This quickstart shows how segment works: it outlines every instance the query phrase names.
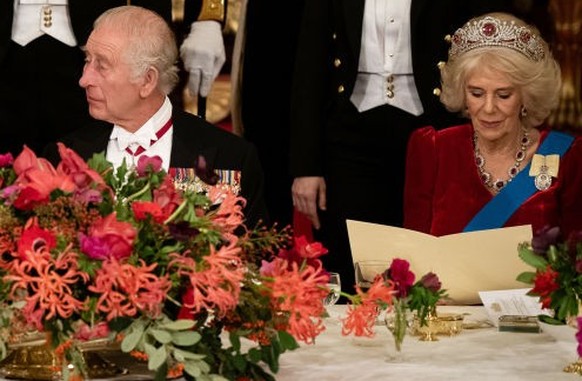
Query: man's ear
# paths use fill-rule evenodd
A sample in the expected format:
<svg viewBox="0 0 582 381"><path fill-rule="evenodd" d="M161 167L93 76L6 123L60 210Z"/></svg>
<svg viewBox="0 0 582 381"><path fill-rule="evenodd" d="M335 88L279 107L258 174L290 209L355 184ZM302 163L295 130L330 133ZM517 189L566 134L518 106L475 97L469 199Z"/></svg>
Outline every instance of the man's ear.
<svg viewBox="0 0 582 381"><path fill-rule="evenodd" d="M144 98L148 97L151 93L157 89L159 78L159 74L158 70L154 67L149 67L143 77L143 82L141 86L140 92L140 96Z"/></svg>

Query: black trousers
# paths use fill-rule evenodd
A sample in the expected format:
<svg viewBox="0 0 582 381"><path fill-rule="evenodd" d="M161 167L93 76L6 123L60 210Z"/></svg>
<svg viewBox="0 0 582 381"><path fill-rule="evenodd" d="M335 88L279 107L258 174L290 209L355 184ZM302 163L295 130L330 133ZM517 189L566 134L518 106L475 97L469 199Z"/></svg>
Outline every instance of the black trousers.
<svg viewBox="0 0 582 381"><path fill-rule="evenodd" d="M84 64L84 55L78 47L70 47L46 35L31 42L24 47L12 42L5 58L0 64L0 153L11 152L15 155L21 153L24 143L39 154L47 143L54 141L67 132L85 125L90 118L84 90L78 84Z"/></svg>
<svg viewBox="0 0 582 381"><path fill-rule="evenodd" d="M402 227L403 217L403 193L405 169L406 147L411 132L422 125L421 119L394 107L385 105L360 113L348 100L334 107L326 132L326 161L327 211L320 213L322 228L315 232L315 238L320 241L328 248L329 252L323 259L326 270L340 273L343 291L353 293L355 281L353 263L346 224L346 219L351 219ZM387 257L392 253L386 253Z"/></svg>

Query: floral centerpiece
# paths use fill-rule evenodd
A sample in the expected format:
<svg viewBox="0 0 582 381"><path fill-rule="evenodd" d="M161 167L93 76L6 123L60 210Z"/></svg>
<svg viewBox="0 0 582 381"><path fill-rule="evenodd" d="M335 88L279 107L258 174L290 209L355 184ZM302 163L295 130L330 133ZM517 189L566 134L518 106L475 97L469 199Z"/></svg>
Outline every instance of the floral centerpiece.
<svg viewBox="0 0 582 381"><path fill-rule="evenodd" d="M519 256L524 262L533 267L533 271L527 271L518 275L517 280L533 286L527 295L538 296L542 308L549 309L554 312L554 316L541 315L540 319L546 322L556 324L564 324L569 319L575 317L579 314L579 306L582 295L582 232L571 234L566 240L562 236L558 227L546 227L535 234L531 241L522 243L518 247Z"/></svg>
<svg viewBox="0 0 582 381"><path fill-rule="evenodd" d="M521 243L518 247L519 256L524 262L533 267L533 271L526 271L518 275L517 280L534 286L528 291L528 295L538 297L542 308L551 310L552 316L543 314L538 316L539 320L547 324L560 325L569 325L578 343L577 352L579 360L563 368L566 372L582 374L582 319L580 315L580 302L582 298L582 231L570 233L567 238L563 237L558 227L545 227L536 233L530 242Z"/></svg>
<svg viewBox="0 0 582 381"><path fill-rule="evenodd" d="M14 160L10 154L0 156L0 343L4 351L18 335L34 330L45 333L61 365L60 376L65 379L79 379L87 376L79 345L86 340L105 338L119 343L121 350L145 361L157 380L183 375L200 380L274 380L280 354L298 347L298 341L311 344L324 328L322 320L326 312L321 301L329 291L325 286L328 277L318 257L327 251L320 245L300 238L293 240L288 229L257 227L251 230L245 227L243 212L244 200L227 187L220 186L201 158L195 174L210 184L206 193L178 188L161 168L161 159L142 156L134 170L123 165L115 170L101 153L85 163L73 150L59 144L61 161L56 168L27 148Z"/></svg>
<svg viewBox="0 0 582 381"><path fill-rule="evenodd" d="M351 303L348 309L348 315L343 324L342 333L346 335L353 333L357 336L366 336L370 337L374 335L373 327L377 317L382 310L395 313L391 331L394 337L396 350L400 352L409 324L409 319L407 315L411 313L415 315L421 326L426 326L428 317L436 314L437 303L446 296L446 292L436 274L432 272L423 275L420 279L416 281L416 275L411 271L409 262L399 258L394 258L389 267L382 273L377 275L370 289L365 293L356 285L356 296L348 296Z"/></svg>

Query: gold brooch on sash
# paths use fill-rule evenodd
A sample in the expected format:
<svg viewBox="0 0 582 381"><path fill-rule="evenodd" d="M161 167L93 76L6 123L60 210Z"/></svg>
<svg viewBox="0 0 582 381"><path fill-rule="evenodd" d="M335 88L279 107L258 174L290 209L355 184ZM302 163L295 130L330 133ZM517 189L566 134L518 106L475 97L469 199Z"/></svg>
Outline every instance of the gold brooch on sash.
<svg viewBox="0 0 582 381"><path fill-rule="evenodd" d="M532 159L530 169L529 176L535 176L534 183L537 189L543 191L548 189L552 184L552 177L557 177L558 173L560 156L557 154L545 155L535 154Z"/></svg>

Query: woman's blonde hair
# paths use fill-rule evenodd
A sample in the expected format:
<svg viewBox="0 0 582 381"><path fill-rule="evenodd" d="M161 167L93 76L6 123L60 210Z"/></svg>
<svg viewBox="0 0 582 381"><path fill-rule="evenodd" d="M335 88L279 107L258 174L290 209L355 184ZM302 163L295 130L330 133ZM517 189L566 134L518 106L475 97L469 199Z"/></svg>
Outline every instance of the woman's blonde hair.
<svg viewBox="0 0 582 381"><path fill-rule="evenodd" d="M540 126L558 106L561 84L561 73L559 65L552 55L547 44L541 37L536 28L509 14L501 13L491 13L471 20L455 33L463 33L462 29L486 17L492 17L503 22L509 22L516 26L514 29L524 26L536 37L536 44L540 44L544 51L542 55L538 54L534 59L513 46L504 46L502 42L492 45L488 45L484 42L477 47L463 50L463 41L458 43L454 55L449 50L449 61L441 67L441 80L442 90L439 99L450 112L458 112L466 117L466 82L468 77L477 71L488 69L505 74L510 82L520 91L523 101L522 123L527 127Z"/></svg>

